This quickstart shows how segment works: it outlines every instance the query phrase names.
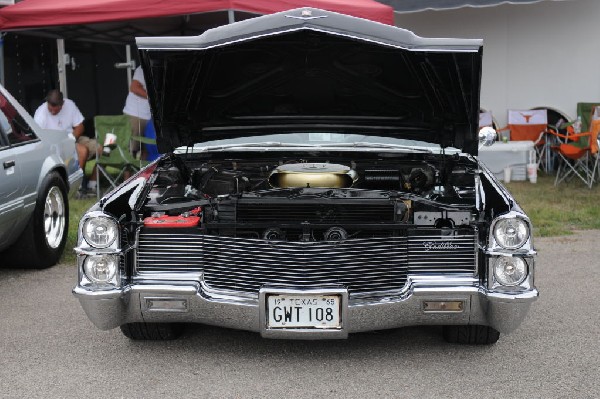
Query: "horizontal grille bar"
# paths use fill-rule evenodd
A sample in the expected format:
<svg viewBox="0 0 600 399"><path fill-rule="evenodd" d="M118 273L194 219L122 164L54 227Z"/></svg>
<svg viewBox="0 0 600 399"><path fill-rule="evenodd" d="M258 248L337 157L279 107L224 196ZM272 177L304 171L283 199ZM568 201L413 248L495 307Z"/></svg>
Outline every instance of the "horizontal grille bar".
<svg viewBox="0 0 600 399"><path fill-rule="evenodd" d="M183 233L167 230L142 229L139 235L136 272L140 275L162 273L193 272L204 272L204 282L211 288L256 293L262 285L273 284L306 287L316 287L328 284L340 284L348 287L350 293L365 293L401 289L405 285L409 274L426 275L438 274L473 275L476 269L476 236L472 230L465 229L448 232L436 229L426 230L431 234L425 235L414 229L408 229L408 236L353 239L337 242L318 241L314 242L268 241L258 239Z"/></svg>

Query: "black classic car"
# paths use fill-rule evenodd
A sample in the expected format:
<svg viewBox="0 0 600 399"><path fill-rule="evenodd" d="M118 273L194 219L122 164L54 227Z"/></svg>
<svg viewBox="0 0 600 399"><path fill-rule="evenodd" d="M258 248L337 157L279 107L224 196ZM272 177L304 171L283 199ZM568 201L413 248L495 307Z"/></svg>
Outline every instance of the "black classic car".
<svg viewBox="0 0 600 399"><path fill-rule="evenodd" d="M197 37L137 38L137 43L148 88L159 148L164 155L96 203L82 218L77 249L79 277L74 293L92 322L101 329L119 328L131 339L170 339L178 336L184 323L198 323L259 332L263 337L290 339L346 338L349 333L422 325L440 325L447 342L490 344L519 325L539 293L534 285L534 255L531 223L509 193L477 159L480 137L488 144L496 133L478 130L482 45L481 40L420 38L409 31L340 14L308 8L268 15L213 29Z"/></svg>

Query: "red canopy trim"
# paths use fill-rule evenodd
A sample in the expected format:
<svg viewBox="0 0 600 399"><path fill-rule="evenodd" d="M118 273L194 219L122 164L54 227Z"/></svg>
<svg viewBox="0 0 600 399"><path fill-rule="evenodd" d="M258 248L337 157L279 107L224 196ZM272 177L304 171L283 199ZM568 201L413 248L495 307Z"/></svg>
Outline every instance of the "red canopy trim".
<svg viewBox="0 0 600 399"><path fill-rule="evenodd" d="M210 0L187 0L183 1L163 0L25 0L0 9L0 31L32 29L56 26L91 24L105 22L129 20L231 10L262 14L268 14L303 7L312 7L350 15L392 25L394 17L392 7L370 0Z"/></svg>

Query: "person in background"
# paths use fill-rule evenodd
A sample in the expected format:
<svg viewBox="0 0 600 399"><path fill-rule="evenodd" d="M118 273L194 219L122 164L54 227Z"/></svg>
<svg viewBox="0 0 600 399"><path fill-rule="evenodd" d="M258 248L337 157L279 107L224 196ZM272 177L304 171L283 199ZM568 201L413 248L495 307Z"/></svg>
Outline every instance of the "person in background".
<svg viewBox="0 0 600 399"><path fill-rule="evenodd" d="M78 156L80 168L85 172L85 165L88 159L94 158L102 149L95 140L84 135L83 116L78 108L72 100L64 98L62 92L55 89L49 91L46 97L46 101L37 108L34 115L34 119L42 128L46 129L65 130L72 134L76 141L76 149ZM82 183L81 191L90 190L95 191L96 187L96 176L93 172L90 179Z"/></svg>
<svg viewBox="0 0 600 399"><path fill-rule="evenodd" d="M132 132L132 137L142 135L151 116L144 76L141 67L137 67L134 72L132 81L123 111L123 113L130 117ZM137 157L139 152L140 159L145 159L145 153L140 152L140 142L135 140L131 140L130 145L130 149L133 155Z"/></svg>

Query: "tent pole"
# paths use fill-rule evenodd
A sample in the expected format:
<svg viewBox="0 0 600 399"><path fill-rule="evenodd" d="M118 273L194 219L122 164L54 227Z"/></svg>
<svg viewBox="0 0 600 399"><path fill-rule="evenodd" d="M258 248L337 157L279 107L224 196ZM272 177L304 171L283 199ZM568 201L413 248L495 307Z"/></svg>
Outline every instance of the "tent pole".
<svg viewBox="0 0 600 399"><path fill-rule="evenodd" d="M228 12L228 23L231 24L235 22L235 11L233 9L229 9Z"/></svg>
<svg viewBox="0 0 600 399"><path fill-rule="evenodd" d="M132 79L132 69L135 69L135 63L136 62L132 63L131 54L131 45L127 44L125 48L126 56L126 62L131 66L127 68L127 72L128 88L131 87Z"/></svg>
<svg viewBox="0 0 600 399"><path fill-rule="evenodd" d="M58 61L57 65L58 69L59 88L62 93L64 97L68 97L67 91L66 72L66 67L65 63L66 59L64 39L57 39L57 43Z"/></svg>

